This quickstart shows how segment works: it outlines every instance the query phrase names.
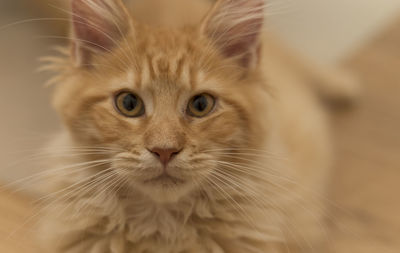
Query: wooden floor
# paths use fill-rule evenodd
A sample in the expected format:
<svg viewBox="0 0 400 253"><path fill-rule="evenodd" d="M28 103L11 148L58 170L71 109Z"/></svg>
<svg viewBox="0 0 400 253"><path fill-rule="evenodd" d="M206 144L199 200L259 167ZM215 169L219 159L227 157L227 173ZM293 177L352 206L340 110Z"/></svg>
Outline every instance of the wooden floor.
<svg viewBox="0 0 400 253"><path fill-rule="evenodd" d="M338 161L334 175L330 200L332 204L328 227L334 253L400 253L400 20L375 40L348 60L345 65L359 74L362 79L364 88L363 95L358 104L353 110L337 114L334 119ZM31 207L26 199L0 192L0 252L9 253L26 253L35 252L34 243L31 239L35 231L29 231L29 224L24 224L27 217L32 214Z"/></svg>

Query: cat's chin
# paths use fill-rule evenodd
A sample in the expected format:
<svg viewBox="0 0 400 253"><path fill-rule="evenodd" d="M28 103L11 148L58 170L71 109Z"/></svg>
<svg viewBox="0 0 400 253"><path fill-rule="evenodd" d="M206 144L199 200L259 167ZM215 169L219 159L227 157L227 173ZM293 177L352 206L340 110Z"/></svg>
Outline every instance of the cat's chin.
<svg viewBox="0 0 400 253"><path fill-rule="evenodd" d="M179 200L190 192L192 187L190 183L184 180L172 177L166 176L160 176L155 178L141 182L137 187L140 191L149 197L156 202L161 203L174 203L179 201Z"/></svg>

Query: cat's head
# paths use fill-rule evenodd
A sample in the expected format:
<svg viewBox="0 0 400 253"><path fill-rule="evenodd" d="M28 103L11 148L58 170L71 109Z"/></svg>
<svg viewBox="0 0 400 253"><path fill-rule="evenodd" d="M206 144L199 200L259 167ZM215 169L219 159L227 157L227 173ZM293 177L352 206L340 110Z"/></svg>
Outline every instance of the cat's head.
<svg viewBox="0 0 400 253"><path fill-rule="evenodd" d="M177 29L151 27L134 21L120 0L72 0L72 18L73 30L71 55L68 68L62 73L63 81L59 84L53 101L76 143L87 146L112 147L114 151L110 156L113 160L111 167L132 186L157 201L175 201L193 190L213 182L229 168L229 161L241 153L234 151L255 148L263 142L264 120L268 115L265 104L267 96L264 82L261 78L258 61L261 49L260 36L263 20L263 0L234 0L218 1L199 25Z"/></svg>

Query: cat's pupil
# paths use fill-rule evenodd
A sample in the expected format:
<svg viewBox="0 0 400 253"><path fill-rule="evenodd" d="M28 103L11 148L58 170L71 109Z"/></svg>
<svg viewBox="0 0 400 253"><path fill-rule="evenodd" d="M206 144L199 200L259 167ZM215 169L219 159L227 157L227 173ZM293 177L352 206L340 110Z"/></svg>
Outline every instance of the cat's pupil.
<svg viewBox="0 0 400 253"><path fill-rule="evenodd" d="M123 100L123 105L126 110L131 111L135 109L138 103L138 100L136 96L132 94L127 94Z"/></svg>
<svg viewBox="0 0 400 253"><path fill-rule="evenodd" d="M199 96L195 98L193 102L193 107L197 110L201 112L205 110L206 109L208 105L208 101L206 97L204 96Z"/></svg>

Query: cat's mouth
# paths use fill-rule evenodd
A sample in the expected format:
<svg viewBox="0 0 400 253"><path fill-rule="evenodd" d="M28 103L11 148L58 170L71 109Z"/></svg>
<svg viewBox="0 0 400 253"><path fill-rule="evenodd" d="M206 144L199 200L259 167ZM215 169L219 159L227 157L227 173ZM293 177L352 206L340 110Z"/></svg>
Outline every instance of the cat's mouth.
<svg viewBox="0 0 400 253"><path fill-rule="evenodd" d="M160 174L149 179L145 179L141 181L139 189L145 194L155 201L161 203L175 203L183 196L187 193L190 188L191 184L188 183L188 181L173 174L164 172L164 173Z"/></svg>
<svg viewBox="0 0 400 253"><path fill-rule="evenodd" d="M155 184L170 185L176 185L183 184L185 181L179 178L172 176L171 175L167 173L164 173L154 178L147 180L144 181L145 184Z"/></svg>

